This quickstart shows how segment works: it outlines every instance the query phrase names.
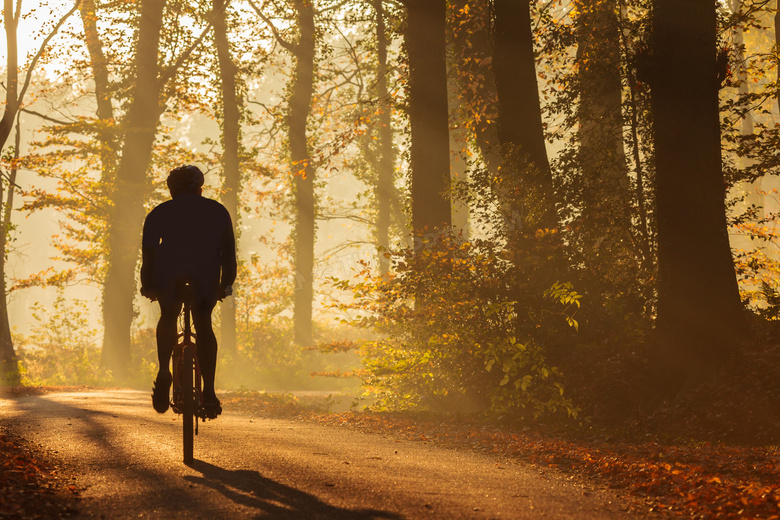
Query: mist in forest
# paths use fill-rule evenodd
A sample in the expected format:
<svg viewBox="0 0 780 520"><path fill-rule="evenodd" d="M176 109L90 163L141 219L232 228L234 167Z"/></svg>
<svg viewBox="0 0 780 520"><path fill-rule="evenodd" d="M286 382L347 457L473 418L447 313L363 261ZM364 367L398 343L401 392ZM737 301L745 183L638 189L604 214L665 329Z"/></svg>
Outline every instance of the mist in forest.
<svg viewBox="0 0 780 520"><path fill-rule="evenodd" d="M619 417L635 407L636 386L672 393L725 367L751 328L769 327L778 318L776 150L779 139L773 7L735 0L682 17L671 0L654 11L643 1L589 0L541 2L415 0L353 3L235 0L114 3L85 0L52 6L22 1L19 20L6 16L4 26L11 41L18 28L18 65L4 47L5 88L2 213L5 227L4 305L0 310L0 343L11 380L33 384L123 384L146 388L156 372L155 328L159 306L138 294L142 218L169 196L164 183L169 169L193 163L205 173L204 196L220 201L233 217L240 266L234 293L213 311L220 351L217 388L342 391L360 395L378 408L487 413L495 417L576 419L600 407Z"/></svg>

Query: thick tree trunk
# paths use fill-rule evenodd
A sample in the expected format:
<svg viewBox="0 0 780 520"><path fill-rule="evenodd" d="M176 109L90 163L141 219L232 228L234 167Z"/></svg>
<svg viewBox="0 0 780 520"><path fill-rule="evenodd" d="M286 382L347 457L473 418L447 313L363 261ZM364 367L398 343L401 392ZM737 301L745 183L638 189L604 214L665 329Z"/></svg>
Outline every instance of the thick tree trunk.
<svg viewBox="0 0 780 520"><path fill-rule="evenodd" d="M494 71L499 107L498 130L499 140L503 146L513 146L520 147L523 153L527 154L538 170L538 177L533 180L541 185L552 186L552 181L545 143L538 89L530 14L530 0L496 0L494 7Z"/></svg>
<svg viewBox="0 0 780 520"><path fill-rule="evenodd" d="M0 263L0 307L0 385L19 385L21 381L18 360L14 349L8 312L5 272L5 261ZM9 174L8 191L3 209L2 220L2 228L0 232L0 249L6 257L7 238L10 229L17 173L15 164ZM14 161L18 160L20 154L21 136L21 130L18 117L17 116L14 149ZM0 184L0 201L3 197L2 182Z"/></svg>
<svg viewBox="0 0 780 520"><path fill-rule="evenodd" d="M80 14L84 30L84 36L90 57L90 61L95 85L95 95L97 106L96 114L101 123L97 137L100 144L101 172L101 181L110 187L114 181L120 149L116 132L116 127L114 118L113 103L106 58L103 49L103 43L100 38L96 23L98 18L95 4L93 0L82 0L79 5Z"/></svg>
<svg viewBox="0 0 780 520"><path fill-rule="evenodd" d="M304 346L310 346L313 340L312 325L314 248L315 238L315 202L314 185L315 169L311 162L306 131L307 121L310 113L313 93L315 42L314 10L311 0L294 0L300 37L294 52L296 63L289 104L288 121L288 135L294 183L296 217L294 235L295 266L297 283L294 298L294 336L297 343Z"/></svg>
<svg viewBox="0 0 780 520"><path fill-rule="evenodd" d="M160 37L165 0L142 0L140 22L135 59L136 76L131 101L123 125L125 136L115 182L111 195L112 204L107 231L107 269L103 293L103 313L104 331L102 357L102 365L111 369L115 377L121 378L126 375L130 363L131 345L130 331L134 316L135 278L144 213L144 203L150 187L147 175L157 128L162 111L160 105L160 83L158 77L158 58Z"/></svg>
<svg viewBox="0 0 780 520"><path fill-rule="evenodd" d="M219 65L223 111L222 124L222 141L223 149L222 162L224 178L222 201L229 212L234 226L236 239L238 242L239 234L238 217L240 184L239 155L241 135L240 130L240 102L237 85L237 68L232 59L228 37L225 0L213 0L213 12L218 13L214 21L214 33ZM236 316L234 300L230 297L220 305L221 327L221 346L229 352L237 351Z"/></svg>
<svg viewBox="0 0 780 520"><path fill-rule="evenodd" d="M580 89L580 100L577 113L580 126L578 130L579 144L578 159L582 176L581 199L581 214L577 221L577 248L581 253L592 284L586 288L589 295L596 296L609 295L618 296L635 277L638 261L632 238L630 185L623 142L623 130L620 32L615 0L578 0L577 9L579 13L577 24L578 44L577 55Z"/></svg>
<svg viewBox="0 0 780 520"><path fill-rule="evenodd" d="M689 1L683 6L676 0L654 0L653 7L655 73L651 87L656 163L656 187L659 269L656 332L660 347L683 370L689 372L720 361L735 348L745 328L745 318L739 295L727 232L724 198L725 192L721 159L716 36L716 7L711 0Z"/></svg>
<svg viewBox="0 0 780 520"><path fill-rule="evenodd" d="M541 214L536 223L539 227L554 228L558 226L554 202L552 177L547 156L538 90L530 12L530 0L494 0L494 53L493 68L498 96L498 136L505 159L513 156L516 168L520 166L516 159L523 157L527 159L531 167L522 172L526 186L526 192L534 192L536 200L542 205Z"/></svg>
<svg viewBox="0 0 780 520"><path fill-rule="evenodd" d="M2 152L12 129L19 109L18 88L17 33L18 19L15 15L13 0L4 0L4 21L7 45L7 61L6 96L5 109L0 124L0 152ZM17 356L14 349L8 313L5 274L5 263L8 225L4 225L0 232L0 251L3 255L0 264L0 384L19 384L19 373ZM2 186L0 182L0 202L3 197ZM5 212L11 209L6 205ZM13 191L13 184L8 188ZM18 143L15 153L18 154ZM19 141L17 126L17 142Z"/></svg>
<svg viewBox="0 0 780 520"><path fill-rule="evenodd" d="M407 28L405 38L409 67L408 94L408 113L410 122L411 144L410 153L412 224L414 233L420 233L451 224L449 148L449 135L445 49L446 2L442 0L407 0L403 3L407 8Z"/></svg>
<svg viewBox="0 0 780 520"><path fill-rule="evenodd" d="M104 122L112 121L114 117L107 65L102 43L97 28L97 10L94 0L81 0L79 9L84 31L85 40L90 57L90 61L95 84L95 96L97 104L97 117Z"/></svg>
<svg viewBox="0 0 780 520"><path fill-rule="evenodd" d="M379 102L379 157L375 190L375 196L377 207L376 227L377 245L384 248L389 248L390 243L391 215L394 203L398 202L398 198L394 184L394 163L393 134L391 116L393 102L388 92L387 38L384 9L381 0L374 0L374 6L376 17L377 67L376 95ZM380 253L378 262L381 274L387 274L389 265L382 253Z"/></svg>

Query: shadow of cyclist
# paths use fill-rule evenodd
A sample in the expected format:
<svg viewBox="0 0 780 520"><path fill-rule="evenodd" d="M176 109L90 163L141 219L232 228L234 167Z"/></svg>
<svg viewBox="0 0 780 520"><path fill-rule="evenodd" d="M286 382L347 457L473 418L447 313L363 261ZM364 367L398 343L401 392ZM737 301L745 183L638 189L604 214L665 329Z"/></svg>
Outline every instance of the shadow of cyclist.
<svg viewBox="0 0 780 520"><path fill-rule="evenodd" d="M184 476L185 480L214 489L237 504L257 510L270 518L297 520L305 518L351 520L367 520L382 519L403 520L403 516L391 512L369 509L361 509L353 510L341 508L327 504L315 496L264 477L256 470L227 470L196 459L189 466L204 476Z"/></svg>

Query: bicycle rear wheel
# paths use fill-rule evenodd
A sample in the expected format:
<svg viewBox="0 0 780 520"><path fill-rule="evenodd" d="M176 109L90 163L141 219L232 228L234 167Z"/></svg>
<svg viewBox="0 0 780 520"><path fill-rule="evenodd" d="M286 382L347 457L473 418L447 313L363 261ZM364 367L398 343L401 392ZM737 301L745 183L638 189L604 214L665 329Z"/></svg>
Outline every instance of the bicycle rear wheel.
<svg viewBox="0 0 780 520"><path fill-rule="evenodd" d="M189 463L193 461L193 451L194 437L193 433L194 420L198 420L194 416L195 407L194 398L194 358L192 345L185 345L182 358L182 396L183 444L183 458L185 463Z"/></svg>

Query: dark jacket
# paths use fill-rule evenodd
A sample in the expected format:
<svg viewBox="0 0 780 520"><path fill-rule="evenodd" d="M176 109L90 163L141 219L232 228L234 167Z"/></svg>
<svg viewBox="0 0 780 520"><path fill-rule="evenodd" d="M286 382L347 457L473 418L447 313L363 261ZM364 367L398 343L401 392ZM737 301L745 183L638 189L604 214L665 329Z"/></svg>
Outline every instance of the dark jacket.
<svg viewBox="0 0 780 520"><path fill-rule="evenodd" d="M234 233L230 216L226 208L218 202L195 194L179 194L174 198L157 206L147 216L144 225L142 243L143 258L141 270L142 294L170 295L174 293L176 283L183 279L189 279L195 282L200 297L216 300L222 289L234 283L237 268Z"/></svg>

